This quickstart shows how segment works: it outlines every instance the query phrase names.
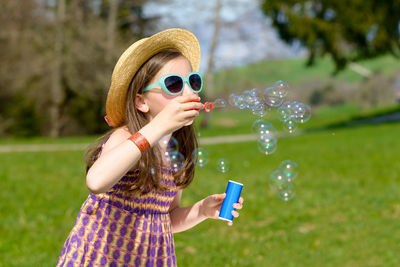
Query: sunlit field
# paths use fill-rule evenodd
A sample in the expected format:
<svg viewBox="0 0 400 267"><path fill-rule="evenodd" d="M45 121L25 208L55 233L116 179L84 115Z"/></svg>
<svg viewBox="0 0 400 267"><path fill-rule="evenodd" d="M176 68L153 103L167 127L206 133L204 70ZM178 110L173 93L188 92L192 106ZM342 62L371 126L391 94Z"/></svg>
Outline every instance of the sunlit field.
<svg viewBox="0 0 400 267"><path fill-rule="evenodd" d="M400 217L400 198L398 153L400 146L398 137L400 123L363 124L352 127L356 114L364 114L366 119L376 113L383 114L386 110L371 110L363 112L352 105L317 110L309 123L301 127L296 135L283 135L278 140L278 148L274 154L266 156L257 151L256 141L202 146L209 151L209 163L203 168L198 167L194 181L183 193L182 206L189 205L210 194L224 192L228 180L232 179L243 183L244 208L230 228L222 221L208 220L185 232L174 235L178 265L186 266L396 266L400 259L399 253L400 235L396 234ZM0 266L54 266L64 242L82 203L88 194L85 184L83 151L56 151L52 152L22 152L0 153L0 177L2 189L0 204L2 216L0 223ZM278 168L280 161L290 159L299 164L298 178L294 181L296 196L288 202L281 201L269 187L268 182L270 173ZM231 133L248 135L252 123L256 118L248 113L236 113L232 111L217 113L212 120L210 130L201 131L200 137ZM224 174L217 171L216 163L219 158L226 158L231 162L230 171ZM60 139L58 143L85 143L93 141L94 137ZM48 138L27 140L28 143L48 143ZM271 120L280 131L279 123L271 116ZM231 124L218 123L224 120L231 120ZM16 139L12 143L24 143Z"/></svg>

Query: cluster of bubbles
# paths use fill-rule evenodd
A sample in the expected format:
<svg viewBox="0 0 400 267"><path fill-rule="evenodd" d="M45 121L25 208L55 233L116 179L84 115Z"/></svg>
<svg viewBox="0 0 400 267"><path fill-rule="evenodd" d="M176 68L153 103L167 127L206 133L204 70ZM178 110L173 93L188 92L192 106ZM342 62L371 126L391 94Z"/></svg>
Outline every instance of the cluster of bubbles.
<svg viewBox="0 0 400 267"><path fill-rule="evenodd" d="M171 168L173 172L177 172L182 169L185 159L182 153L179 152L178 147L178 142L175 137L171 136L172 137L164 136L159 140L160 147L161 146L162 147L164 152L162 156L167 165Z"/></svg>
<svg viewBox="0 0 400 267"><path fill-rule="evenodd" d="M308 121L310 119L311 115L311 108L307 105L301 102L297 101L286 101L282 103L282 104L278 109L279 120L283 122L289 132L289 133L293 133L295 131L297 123L304 123Z"/></svg>
<svg viewBox="0 0 400 267"><path fill-rule="evenodd" d="M277 194L279 198L285 201L288 201L293 198L295 194L293 180L295 180L297 176L297 171L298 165L296 162L289 160L285 160L280 163L279 168L271 173L270 178L270 188Z"/></svg>
<svg viewBox="0 0 400 267"><path fill-rule="evenodd" d="M257 146L259 151L264 154L267 155L274 153L276 151L277 143L277 132L275 128L274 128L272 124L263 119L258 119L253 123L252 128L252 132L257 135Z"/></svg>
<svg viewBox="0 0 400 267"><path fill-rule="evenodd" d="M263 116L269 111L274 108L276 108L278 112L280 121L282 121L289 133L293 133L296 128L296 123L305 123L311 118L311 108L307 105L298 101L284 101L289 88L288 83L281 80L274 83L274 86L266 88L263 92L257 88L243 91L241 94L231 94L229 98L229 104L242 110L247 109L251 111L254 115Z"/></svg>
<svg viewBox="0 0 400 267"><path fill-rule="evenodd" d="M298 101L291 101L285 100L289 87L286 82L281 80L274 83L274 86L266 88L263 92L256 88L244 91L239 95L231 94L229 98L229 104L242 110L247 109L254 114L261 117L274 108L277 111L279 120L284 123L285 127L290 133L294 132L298 123L305 123L311 118L311 108L307 105ZM270 187L283 201L288 201L295 196L293 181L297 176L298 164L290 160L282 161L278 169L271 173L270 178ZM271 123L261 118L255 121L252 125L252 131L257 137L257 146L259 151L265 155L269 155L275 152L277 147L277 131ZM170 137L162 137L159 142L164 152L162 156L164 162L166 162L175 173L182 169L185 160L183 155L179 152L177 139ZM197 166L203 167L209 163L209 154L206 149L199 147L194 151L192 155ZM206 102L204 106L204 111L209 112L216 108L225 108L227 103L223 98L219 98L212 102ZM227 173L230 169L230 162L225 158L220 158L217 162L217 170L222 173ZM200 138L200 132L196 135ZM150 171L155 173L154 168Z"/></svg>
<svg viewBox="0 0 400 267"><path fill-rule="evenodd" d="M204 167L209 161L208 151L201 147L200 147L193 151L193 157L195 161L195 164L199 166L200 167ZM220 158L217 162L217 170L223 173L225 173L229 171L230 169L230 161L224 158Z"/></svg>

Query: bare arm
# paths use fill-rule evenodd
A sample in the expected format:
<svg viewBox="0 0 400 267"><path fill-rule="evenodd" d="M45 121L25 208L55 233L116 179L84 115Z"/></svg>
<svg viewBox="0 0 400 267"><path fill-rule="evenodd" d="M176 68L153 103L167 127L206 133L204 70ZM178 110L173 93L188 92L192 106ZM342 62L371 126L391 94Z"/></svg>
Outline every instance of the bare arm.
<svg viewBox="0 0 400 267"><path fill-rule="evenodd" d="M121 128L114 132L104 146L101 155L90 168L87 174L86 180L87 186L91 192L96 194L106 192L119 181L124 174L132 168L134 167L141 157L141 153L137 146L131 141L127 139L132 135L127 129ZM143 136L147 139L151 146L162 136L162 132L151 124L148 124L140 130Z"/></svg>
<svg viewBox="0 0 400 267"><path fill-rule="evenodd" d="M90 168L86 177L86 184L90 191L96 194L106 192L120 180L124 174L136 165L141 157L141 153L134 143L127 139L133 134L126 129L119 127L111 136L104 146L101 155ZM192 122L199 113L196 109L202 109L202 103L192 102L200 100L199 96L194 95L179 96L170 101L150 122L139 131L148 141L152 147L163 135L169 134L187 124Z"/></svg>

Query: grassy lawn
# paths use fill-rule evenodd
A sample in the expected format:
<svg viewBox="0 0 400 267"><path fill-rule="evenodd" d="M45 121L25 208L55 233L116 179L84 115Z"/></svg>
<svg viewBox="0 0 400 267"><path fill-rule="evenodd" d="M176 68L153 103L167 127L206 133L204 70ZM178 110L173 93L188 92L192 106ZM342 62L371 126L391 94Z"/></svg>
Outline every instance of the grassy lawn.
<svg viewBox="0 0 400 267"><path fill-rule="evenodd" d="M183 194L182 206L189 205L210 194L224 192L228 178L244 183L245 206L239 217L230 228L222 221L209 220L185 232L174 234L178 264L182 266L397 266L399 261L400 237L397 233L400 216L400 194L399 179L400 167L398 160L400 123L389 123L351 127L323 128L328 125L350 120L356 116L385 112L361 110L355 106L349 105L340 107L316 110L313 118L303 128L302 134L282 137L278 141L278 150L268 157L258 152L255 142L205 146L209 153L210 161L205 167L197 169L195 180ZM0 204L2 215L0 222L0 266L54 266L64 242L82 203L88 194L85 184L82 151L60 151L54 152L0 153L0 178L2 189ZM268 187L269 174L285 159L291 159L299 164L298 178L294 181L296 195L290 202L283 202ZM251 124L256 118L246 112L229 111L217 113L212 119L210 130L201 131L201 136L250 133ZM224 175L216 170L216 161L223 157L231 161L231 170ZM95 137L75 138L49 141L57 143L91 142ZM48 143L49 139L33 139L32 143ZM15 139L10 143L24 143L23 140ZM278 124L272 113L270 119Z"/></svg>

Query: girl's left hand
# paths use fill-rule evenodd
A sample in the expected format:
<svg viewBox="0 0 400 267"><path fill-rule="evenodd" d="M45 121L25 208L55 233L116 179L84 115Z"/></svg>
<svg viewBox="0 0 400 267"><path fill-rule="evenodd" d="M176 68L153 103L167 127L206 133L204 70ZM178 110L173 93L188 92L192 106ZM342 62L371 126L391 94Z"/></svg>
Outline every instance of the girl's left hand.
<svg viewBox="0 0 400 267"><path fill-rule="evenodd" d="M208 218L219 219L219 214L222 204L223 201L226 196L226 192L222 194L217 194L211 195L203 199L201 207L201 212L204 216ZM240 210L242 207L244 199L241 196L238 203L233 203L233 208L237 209L232 211L232 215L236 218L239 216L239 212L236 210ZM231 226L233 222L227 222L228 225Z"/></svg>

